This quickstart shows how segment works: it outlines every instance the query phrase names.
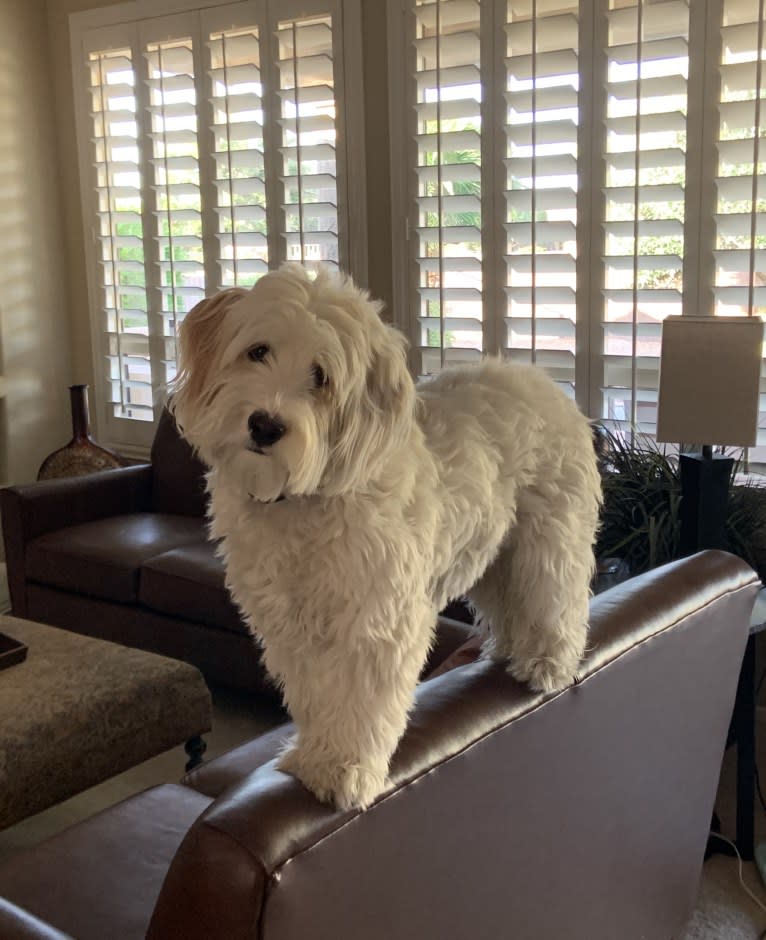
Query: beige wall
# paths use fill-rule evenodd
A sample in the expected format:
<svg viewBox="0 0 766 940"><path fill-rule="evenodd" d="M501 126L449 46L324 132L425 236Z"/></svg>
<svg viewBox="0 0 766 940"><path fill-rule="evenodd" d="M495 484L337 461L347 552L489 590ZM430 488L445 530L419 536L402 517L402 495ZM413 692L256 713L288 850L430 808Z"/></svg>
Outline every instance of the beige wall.
<svg viewBox="0 0 766 940"><path fill-rule="evenodd" d="M65 253L67 268L70 274L67 290L67 302L70 313L70 331L72 347L72 370L77 382L93 385L93 354L91 342L84 239L82 222L77 139L75 129L75 113L69 31L69 13L113 5L116 0L47 0L49 40L48 51L54 92L55 128L60 166L60 181L65 237ZM95 409L91 407L91 415L95 422Z"/></svg>
<svg viewBox="0 0 766 940"><path fill-rule="evenodd" d="M42 459L53 449L66 443L71 435L67 386L72 380L66 294L67 270L62 247L65 241L59 194L59 164L53 123L54 109L51 97L51 74L48 62L45 0L0 0L0 372L5 378L6 395L0 403L0 481L24 482L34 479Z"/></svg>

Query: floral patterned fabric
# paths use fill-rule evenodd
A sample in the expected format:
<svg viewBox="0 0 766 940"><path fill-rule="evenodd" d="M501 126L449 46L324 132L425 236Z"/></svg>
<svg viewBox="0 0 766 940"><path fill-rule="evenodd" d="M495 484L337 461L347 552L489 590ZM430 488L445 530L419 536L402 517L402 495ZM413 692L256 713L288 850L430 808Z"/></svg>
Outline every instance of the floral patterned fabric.
<svg viewBox="0 0 766 940"><path fill-rule="evenodd" d="M20 820L211 729L211 697L200 671L185 663L64 630L6 616L0 616L0 631L28 645L27 660L0 671L0 829Z"/></svg>

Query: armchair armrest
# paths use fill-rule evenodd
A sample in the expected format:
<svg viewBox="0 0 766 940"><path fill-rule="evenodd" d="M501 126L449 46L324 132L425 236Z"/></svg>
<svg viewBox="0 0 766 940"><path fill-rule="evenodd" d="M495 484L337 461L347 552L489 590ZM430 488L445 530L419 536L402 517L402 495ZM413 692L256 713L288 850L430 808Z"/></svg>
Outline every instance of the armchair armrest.
<svg viewBox="0 0 766 940"><path fill-rule="evenodd" d="M5 940L72 940L72 938L20 908L1 898L0 899L0 936Z"/></svg>
<svg viewBox="0 0 766 940"><path fill-rule="evenodd" d="M84 476L63 478L3 488L0 492L0 506L9 586L14 613L22 617L26 612L24 564L27 544L33 539L47 532L111 516L146 511L150 508L152 480L152 464L140 464L128 467L102 471Z"/></svg>

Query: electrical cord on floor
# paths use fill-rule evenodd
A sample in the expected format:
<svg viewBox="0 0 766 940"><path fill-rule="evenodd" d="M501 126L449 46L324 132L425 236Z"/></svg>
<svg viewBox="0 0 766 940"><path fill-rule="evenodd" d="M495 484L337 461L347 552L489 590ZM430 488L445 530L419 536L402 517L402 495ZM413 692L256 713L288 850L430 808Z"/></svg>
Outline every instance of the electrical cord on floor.
<svg viewBox="0 0 766 940"><path fill-rule="evenodd" d="M734 852L738 861L738 876L742 888L749 897L765 914L766 912L766 906L753 892L746 884L743 877L743 864L742 859L736 845L732 841L711 829L710 836L718 839L727 844ZM766 930L765 928L759 936L758 940L766 940Z"/></svg>

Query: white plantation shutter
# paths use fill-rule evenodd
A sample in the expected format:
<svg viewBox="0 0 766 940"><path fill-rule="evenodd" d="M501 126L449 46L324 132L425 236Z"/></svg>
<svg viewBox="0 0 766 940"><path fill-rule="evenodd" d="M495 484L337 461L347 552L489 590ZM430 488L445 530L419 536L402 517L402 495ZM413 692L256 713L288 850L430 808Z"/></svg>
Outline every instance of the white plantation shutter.
<svg viewBox="0 0 766 940"><path fill-rule="evenodd" d="M605 106L606 116L604 215L603 400L599 417L628 421L651 433L655 427L658 383L661 322L668 314L681 314L684 243L684 220L689 12L686 0L640 1L613 3L607 13Z"/></svg>
<svg viewBox="0 0 766 940"><path fill-rule="evenodd" d="M417 319L414 344L420 351L419 372L426 374L438 372L444 363L479 359L483 350L482 273L481 134L479 0L419 0L414 7L414 32L411 54L414 64L414 103L410 133L414 141L415 205L409 236L414 253L415 282L413 303Z"/></svg>
<svg viewBox="0 0 766 940"><path fill-rule="evenodd" d="M280 21L277 29L279 82L280 172L283 183L282 212L288 259L309 263L324 263L337 268L340 259L339 246L335 87L332 16L320 16Z"/></svg>
<svg viewBox="0 0 766 940"><path fill-rule="evenodd" d="M720 37L720 88L716 129L718 159L715 171L716 196L715 215L715 270L714 313L725 316L766 312L766 287L761 282L766 274L765 246L766 242L766 107L763 98L766 93L766 77L763 58L763 4L757 0L745 1L723 3Z"/></svg>
<svg viewBox="0 0 766 940"><path fill-rule="evenodd" d="M506 40L503 55L505 74L505 177L504 194L506 326L503 349L512 360L542 365L570 394L574 395L576 331L577 185L578 136L579 46L578 2L548 4L537 0L512 0L507 6Z"/></svg>
<svg viewBox="0 0 766 940"><path fill-rule="evenodd" d="M717 61L715 102L718 111L710 117L715 135L715 146L708 166L715 183L715 204L712 208L713 270L712 312L719 316L766 315L766 4L761 0L722 0L718 14L720 18L719 40L715 48ZM750 459L766 463L766 370L762 370L759 432L757 447L750 450Z"/></svg>
<svg viewBox="0 0 766 940"><path fill-rule="evenodd" d="M116 412L131 417L141 418L150 413L151 396L147 290L143 234L143 202L141 188L139 141L133 50L127 45L88 55L93 162L97 218L95 232L99 304L106 362L106 395Z"/></svg>
<svg viewBox="0 0 766 940"><path fill-rule="evenodd" d="M93 226L96 249L89 261L94 339L98 346L97 368L102 384L93 397L103 439L128 446L148 443L165 388L176 372L178 326L197 301L225 286L247 286L285 258L349 267L348 232L350 207L346 198L345 99L341 0L307 0L291 11L289 3L239 3L103 28L85 29L73 48L87 68L87 100L79 99L78 122L85 129L82 174L94 188L84 187L84 211L88 225Z"/></svg>
<svg viewBox="0 0 766 940"><path fill-rule="evenodd" d="M260 30L256 24L241 28L217 29L209 24L205 34L209 57L210 98L212 104L213 170L215 197L218 279L220 287L251 286L268 268L269 256L266 189L264 111L264 85L262 76Z"/></svg>
<svg viewBox="0 0 766 940"><path fill-rule="evenodd" d="M205 294L202 212L198 139L199 129L195 52L192 34L195 24L185 19L162 21L162 32L181 33L177 39L153 42L142 30L143 55L146 65L147 114L149 129L148 153L152 219L150 229L156 245L156 256L149 272L154 316L149 320L153 335L152 379L162 387L175 375L177 328L184 316ZM154 417L149 399L146 413L149 420Z"/></svg>
<svg viewBox="0 0 766 940"><path fill-rule="evenodd" d="M421 290L429 285L431 309L419 295L408 295L413 340L423 346L422 324L429 312L436 327L429 332L436 368L451 357L439 351L447 346L448 302L475 283L484 287L476 296L470 316L482 327L474 335L473 348L542 366L593 417L637 424L645 431L654 431L662 321L668 314L698 313L696 302L684 309L683 300L700 294L698 280L711 276L712 266L698 264L702 235L692 232L695 260L686 259L689 229L703 214L708 191L695 168L693 187L687 185L690 164L696 165L711 121L701 119L703 83L698 81L690 104L690 67L702 76L707 53L704 10L695 18L695 46L690 55L692 17L689 0L477 0L471 5L449 0L397 0L403 15L392 22L393 45L410 80L392 89L392 111L408 129L417 123L418 149L410 154L394 183L420 221L417 235L394 258ZM472 271L461 270L444 247L446 188L424 189L423 177L439 182L440 173L429 170L444 139L453 129L452 100L477 102L471 129L475 132L472 185L481 195L482 250L472 254ZM436 259L424 262L424 235ZM436 274L432 286L424 280L429 264ZM689 145L689 115L692 111L695 140ZM696 293L684 281L688 266Z"/></svg>

